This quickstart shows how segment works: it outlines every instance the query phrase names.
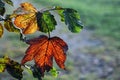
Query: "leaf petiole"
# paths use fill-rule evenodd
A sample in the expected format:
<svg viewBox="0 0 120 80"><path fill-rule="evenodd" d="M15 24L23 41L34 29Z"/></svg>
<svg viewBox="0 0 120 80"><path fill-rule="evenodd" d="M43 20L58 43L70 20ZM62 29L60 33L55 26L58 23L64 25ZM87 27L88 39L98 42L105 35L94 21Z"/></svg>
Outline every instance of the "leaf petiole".
<svg viewBox="0 0 120 80"><path fill-rule="evenodd" d="M62 7L58 8L56 7L58 6L54 6L53 8L45 10L41 10L40 12L42 12L42 13L51 11L58 10L64 10L69 8L60 8Z"/></svg>

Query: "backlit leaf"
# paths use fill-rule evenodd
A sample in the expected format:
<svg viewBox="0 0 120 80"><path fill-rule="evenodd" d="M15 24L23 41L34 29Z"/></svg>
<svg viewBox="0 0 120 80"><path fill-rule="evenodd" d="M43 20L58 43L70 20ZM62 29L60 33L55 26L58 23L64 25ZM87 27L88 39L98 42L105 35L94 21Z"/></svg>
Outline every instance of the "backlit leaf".
<svg viewBox="0 0 120 80"><path fill-rule="evenodd" d="M0 72L4 72L4 71L6 68L6 64L9 63L10 59L8 57L4 56L3 58L0 58Z"/></svg>
<svg viewBox="0 0 120 80"><path fill-rule="evenodd" d="M7 56L2 57L4 58L0 58L0 72L4 72L5 68L7 70L9 74L18 79L21 80L21 79L23 75L22 76L23 69L22 69L20 64L19 63L12 60Z"/></svg>
<svg viewBox="0 0 120 80"><path fill-rule="evenodd" d="M3 1L12 6L13 6L13 2L10 0L3 0Z"/></svg>
<svg viewBox="0 0 120 80"><path fill-rule="evenodd" d="M55 77L59 76L58 75L58 70L57 72L56 68L53 67L50 71L51 74Z"/></svg>
<svg viewBox="0 0 120 80"><path fill-rule="evenodd" d="M66 9L65 9L63 13L65 18L65 22L67 26L68 25L69 30L72 32L80 32L83 27L83 25L80 20L80 17L77 11L73 9L68 9L70 8Z"/></svg>
<svg viewBox="0 0 120 80"><path fill-rule="evenodd" d="M19 63L12 60L6 65L6 68L9 74L14 77L20 80L21 80L23 76L22 71L23 73L23 69L22 69L20 64Z"/></svg>
<svg viewBox="0 0 120 80"><path fill-rule="evenodd" d="M31 67L32 72L34 77L37 78L39 79L37 80L42 80L41 75L42 74L40 70L40 68L35 65Z"/></svg>
<svg viewBox="0 0 120 80"><path fill-rule="evenodd" d="M4 72L4 71L6 67L6 65L4 64L0 64L0 72Z"/></svg>
<svg viewBox="0 0 120 80"><path fill-rule="evenodd" d="M4 56L3 58L0 58L0 64L5 64L9 63L10 59L8 57Z"/></svg>
<svg viewBox="0 0 120 80"><path fill-rule="evenodd" d="M40 37L29 40L26 42L31 46L27 49L26 54L22 60L22 64L26 64L25 63L32 60L33 59L34 59L37 67L39 67L41 73L43 73L40 75L44 76L44 72L46 71L50 71L51 68L52 70L53 64L53 58L54 58L57 64L60 68L65 69L65 67L64 63L66 59L66 51L68 50L68 46L67 45L63 40L58 37L47 38L49 37L42 35L44 36L40 36Z"/></svg>
<svg viewBox="0 0 120 80"><path fill-rule="evenodd" d="M64 9L62 7L58 6L55 7L55 8L57 12L60 16L61 17L61 21L65 21L64 14L63 15Z"/></svg>
<svg viewBox="0 0 120 80"><path fill-rule="evenodd" d="M15 25L21 29L22 29L23 33L24 34L28 34L33 33L38 30L42 32L46 32L44 33L50 32L54 30L56 25L57 25L56 21L53 15L49 12L48 11L42 12L37 11L32 5L33 4L27 3L23 3L22 2L21 7L17 8L18 9L14 11L14 14L16 14L14 22Z"/></svg>
<svg viewBox="0 0 120 80"><path fill-rule="evenodd" d="M7 15L5 20L4 23L4 27L10 32L19 32L21 31L14 26L10 17L10 15Z"/></svg>
<svg viewBox="0 0 120 80"><path fill-rule="evenodd" d="M36 14L36 10L32 5L32 4L25 2L27 3L22 3L20 8L17 8L19 9L14 11L15 15L16 14L16 16L14 22L15 25L23 31L23 34L29 34L33 33L38 30L37 22L35 14ZM17 15L16 13L19 12L18 10L20 9L21 9L21 13L23 10L23 13L21 14L18 13Z"/></svg>
<svg viewBox="0 0 120 80"><path fill-rule="evenodd" d="M33 12L33 13L38 11L36 9L31 3L27 2L22 3L20 4L22 9L29 12Z"/></svg>
<svg viewBox="0 0 120 80"><path fill-rule="evenodd" d="M3 33L3 27L1 23L0 24L0 39L2 37Z"/></svg>
<svg viewBox="0 0 120 80"><path fill-rule="evenodd" d="M43 13L37 12L36 16L38 25L40 29L40 31L45 32L50 32L55 29L56 23L57 25L55 18L54 20L54 16L49 12L45 12Z"/></svg>

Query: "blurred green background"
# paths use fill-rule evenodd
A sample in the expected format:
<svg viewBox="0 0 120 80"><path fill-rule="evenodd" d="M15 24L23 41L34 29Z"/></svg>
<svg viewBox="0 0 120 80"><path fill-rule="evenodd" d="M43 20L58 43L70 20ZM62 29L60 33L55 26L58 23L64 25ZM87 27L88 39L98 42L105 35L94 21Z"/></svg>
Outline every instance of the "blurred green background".
<svg viewBox="0 0 120 80"><path fill-rule="evenodd" d="M75 34L68 31L67 26L61 22L60 22L58 14L56 18L57 20L58 18L58 23L57 27L55 31L53 31L52 36L57 35L55 36L59 36L68 43L69 49L68 53L67 54L68 57L66 63L67 71L60 70L56 65L58 72L59 70L59 76L56 78L52 76L48 73L43 80L120 80L120 75L119 77L120 71L120 0L26 0L32 3L39 10L43 8L54 6L61 6L63 7L76 9L80 14L81 18L81 20L85 26L83 30L79 33ZM0 56L2 56L5 54L9 55L12 59L19 61L21 60L24 55L25 50L26 50L28 45L27 45L21 41L19 41L19 34L10 33L5 30L4 36L0 40ZM16 80L10 76L7 72L3 73L0 73L0 80ZM13 9L17 8L19 3L24 2L24 0L19 1L15 0L15 7L10 7L8 4L6 8L8 13L11 13ZM33 78L31 74L26 70L25 72L24 70L24 75L23 80L38 80L34 78ZM37 34L32 35L32 37L39 35L39 33L35 33Z"/></svg>

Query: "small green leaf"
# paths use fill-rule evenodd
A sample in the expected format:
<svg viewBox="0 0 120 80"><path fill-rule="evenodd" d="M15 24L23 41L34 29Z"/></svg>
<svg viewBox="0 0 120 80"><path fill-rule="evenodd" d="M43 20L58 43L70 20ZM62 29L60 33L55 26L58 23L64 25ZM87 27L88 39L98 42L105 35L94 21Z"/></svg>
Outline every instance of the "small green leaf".
<svg viewBox="0 0 120 80"><path fill-rule="evenodd" d="M23 69L22 69L20 64L19 63L12 60L7 64L6 63L6 68L9 74L14 77L20 80L21 80L23 76L22 71L23 73Z"/></svg>
<svg viewBox="0 0 120 80"><path fill-rule="evenodd" d="M0 64L5 64L9 63L10 59L7 57L2 57L4 58L0 58Z"/></svg>
<svg viewBox="0 0 120 80"><path fill-rule="evenodd" d="M51 74L55 77L59 76L58 75L58 70L57 72L56 68L53 67L50 71Z"/></svg>
<svg viewBox="0 0 120 80"><path fill-rule="evenodd" d="M13 6L13 2L10 0L3 0L3 1L12 6Z"/></svg>
<svg viewBox="0 0 120 80"><path fill-rule="evenodd" d="M4 71L6 68L6 64L9 63L10 59L8 57L4 56L3 58L0 58L0 72L4 72Z"/></svg>
<svg viewBox="0 0 120 80"><path fill-rule="evenodd" d="M3 27L1 23L0 24L0 39L2 37L3 33Z"/></svg>
<svg viewBox="0 0 120 80"><path fill-rule="evenodd" d="M37 80L42 80L42 78L40 77L42 77L40 69L37 67L35 66L37 65L35 65L31 67L31 71L32 71L34 77L37 78L39 79Z"/></svg>
<svg viewBox="0 0 120 80"><path fill-rule="evenodd" d="M50 12L46 12L42 13L38 12L36 15L38 25L40 29L40 31L44 32L47 33L45 32L50 32L54 30L56 25L57 25L56 21L54 17Z"/></svg>
<svg viewBox="0 0 120 80"><path fill-rule="evenodd" d="M72 32L80 32L83 27L83 25L80 20L80 17L77 11L76 10L67 8L68 9L65 9L63 13L65 18L65 24L68 25L69 30Z"/></svg>
<svg viewBox="0 0 120 80"><path fill-rule="evenodd" d="M10 32L20 32L20 30L15 27L14 26L10 17L10 15L8 15L7 14L6 19L4 22L4 27Z"/></svg>
<svg viewBox="0 0 120 80"><path fill-rule="evenodd" d="M4 72L4 71L6 68L6 64L0 64L0 72Z"/></svg>

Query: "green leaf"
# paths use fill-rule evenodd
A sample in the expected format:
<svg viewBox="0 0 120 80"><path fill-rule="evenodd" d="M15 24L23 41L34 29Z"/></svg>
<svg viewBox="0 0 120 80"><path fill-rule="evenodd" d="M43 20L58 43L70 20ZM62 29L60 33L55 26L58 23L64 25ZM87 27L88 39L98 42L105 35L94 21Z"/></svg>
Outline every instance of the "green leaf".
<svg viewBox="0 0 120 80"><path fill-rule="evenodd" d="M0 72L4 72L5 68L6 68L6 64L0 64Z"/></svg>
<svg viewBox="0 0 120 80"><path fill-rule="evenodd" d="M57 25L56 21L54 17L50 12L46 12L42 13L38 12L36 15L38 25L40 29L40 31L44 32L47 33L45 32L50 32L54 30L56 25Z"/></svg>
<svg viewBox="0 0 120 80"><path fill-rule="evenodd" d="M3 58L0 58L0 72L4 72L4 71L6 68L6 64L9 63L10 59L8 57L4 56Z"/></svg>
<svg viewBox="0 0 120 80"><path fill-rule="evenodd" d="M64 14L63 15L64 9L62 7L58 6L56 6L55 9L60 16L61 17L61 21L64 22L65 21Z"/></svg>
<svg viewBox="0 0 120 80"><path fill-rule="evenodd" d="M19 32L21 31L14 26L10 17L10 15L8 15L7 14L6 19L4 22L4 27L10 32Z"/></svg>
<svg viewBox="0 0 120 80"><path fill-rule="evenodd" d="M12 60L7 64L6 63L6 68L9 74L15 78L19 79L20 80L21 80L23 76L22 71L23 73L23 69L21 68L21 64L19 64L19 63Z"/></svg>
<svg viewBox="0 0 120 80"><path fill-rule="evenodd" d="M69 26L68 27L71 32L76 32L74 33L79 32L80 32L83 27L83 25L80 20L80 16L76 10L67 8L68 9L65 9L63 13L65 18L65 24Z"/></svg>
<svg viewBox="0 0 120 80"><path fill-rule="evenodd" d="M42 80L42 78L40 77L42 77L40 69L35 65L31 67L32 72L34 77L37 78L39 79L37 80Z"/></svg>
<svg viewBox="0 0 120 80"><path fill-rule="evenodd" d="M3 16L5 12L5 7L4 9L5 4L0 0L0 15L2 15Z"/></svg>
<svg viewBox="0 0 120 80"><path fill-rule="evenodd" d="M5 56L6 57L0 58L0 64L5 64L9 63L10 59L9 58Z"/></svg>
<svg viewBox="0 0 120 80"><path fill-rule="evenodd" d="M2 57L4 58L0 58L0 72L4 72L5 69L7 69L8 73L14 77L20 80L22 80L20 79L24 76L22 75L23 69L21 67L21 65L19 63L12 60L9 60L11 59L7 56Z"/></svg>
<svg viewBox="0 0 120 80"><path fill-rule="evenodd" d="M50 71L51 74L55 77L59 76L58 75L58 70L57 72L56 68L53 67Z"/></svg>
<svg viewBox="0 0 120 80"><path fill-rule="evenodd" d="M3 33L3 27L1 23L0 24L0 39L2 37Z"/></svg>
<svg viewBox="0 0 120 80"><path fill-rule="evenodd" d="M12 6L13 6L13 2L10 0L3 0L3 1Z"/></svg>

